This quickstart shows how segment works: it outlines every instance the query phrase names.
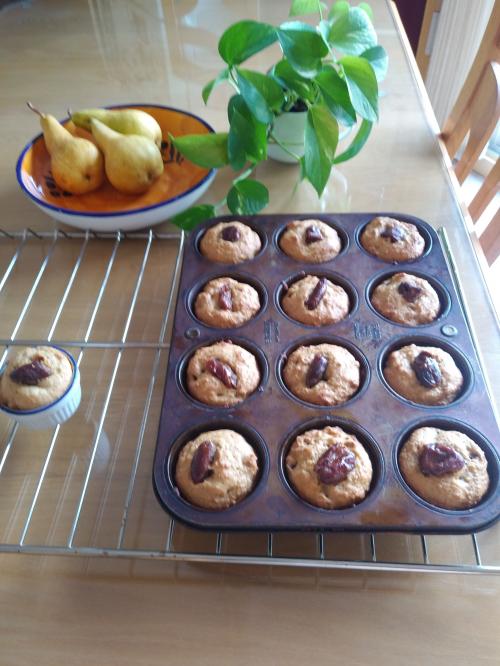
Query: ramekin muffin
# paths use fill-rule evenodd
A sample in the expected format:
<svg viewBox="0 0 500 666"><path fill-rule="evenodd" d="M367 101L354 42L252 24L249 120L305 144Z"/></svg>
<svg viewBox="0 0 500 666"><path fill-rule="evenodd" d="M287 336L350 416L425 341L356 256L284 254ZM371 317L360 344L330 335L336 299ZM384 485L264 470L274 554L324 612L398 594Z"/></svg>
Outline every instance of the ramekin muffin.
<svg viewBox="0 0 500 666"><path fill-rule="evenodd" d="M374 218L365 228L361 234L360 241L363 247L371 254L387 262L400 262L414 260L423 254L425 247L425 241L415 225L392 218L383 216Z"/></svg>
<svg viewBox="0 0 500 666"><path fill-rule="evenodd" d="M477 505L487 492L489 485L487 461L483 451L475 442L463 433L458 431L444 430L433 427L423 427L414 431L404 443L399 454L399 466L406 483L422 498L432 504L447 509L467 509Z"/></svg>
<svg viewBox="0 0 500 666"><path fill-rule="evenodd" d="M372 305L379 313L395 322L408 325L415 326L431 323L439 316L441 305L438 295L435 290L427 280L407 273L401 272L393 275L379 284L373 291L371 298Z"/></svg>
<svg viewBox="0 0 500 666"><path fill-rule="evenodd" d="M231 328L241 326L255 316L260 309L261 305L258 292L252 286L229 277L220 277L212 280L205 284L202 291L198 293L194 305L194 311L197 318L207 325L220 328Z"/></svg>
<svg viewBox="0 0 500 666"><path fill-rule="evenodd" d="M51 404L61 397L69 386L73 378L73 368L67 355L55 347L46 346L18 348L8 359L0 379L0 394L2 404L12 410L33 410Z"/></svg>
<svg viewBox="0 0 500 666"><path fill-rule="evenodd" d="M340 286L333 283L325 277L319 277L311 275L306 276L288 286L281 300L281 306L288 316L304 324L318 326L333 324L345 318L349 312L349 297L345 290Z"/></svg>
<svg viewBox="0 0 500 666"><path fill-rule="evenodd" d="M199 401L209 405L228 407L235 405L241 402L256 390L260 382L261 377L256 358L253 354L240 346L229 341L221 341L210 345L198 348L189 360L186 373L187 387L190 394Z"/></svg>
<svg viewBox="0 0 500 666"><path fill-rule="evenodd" d="M1 370L0 383L0 410L19 424L33 430L52 428L67 421L77 410L81 400L80 374L77 364L69 353L54 346L45 345L37 347L19 348L12 352Z"/></svg>
<svg viewBox="0 0 500 666"><path fill-rule="evenodd" d="M412 344L403 347L390 353L383 371L384 377L392 388L399 394L410 401L426 405L445 405L454 401L462 389L464 378L451 355L439 347L424 347Z"/></svg>
<svg viewBox="0 0 500 666"><path fill-rule="evenodd" d="M307 431L297 437L292 444L286 457L285 467L288 480L297 493L305 500L316 506L327 509L338 509L350 507L362 501L370 489L373 473L370 457L361 443L356 437L335 426L328 426L323 429L315 429Z"/></svg>
<svg viewBox="0 0 500 666"><path fill-rule="evenodd" d="M300 346L291 353L287 359L282 370L283 379L288 389L299 398L313 404L330 406L342 404L351 398L359 389L360 381L360 365L357 359L345 348L334 344L324 343L315 345Z"/></svg>
<svg viewBox="0 0 500 666"><path fill-rule="evenodd" d="M238 264L253 258L261 250L262 244L259 235L247 225L236 220L228 222L221 222L207 229L203 235L199 243L199 247L202 254L211 261L229 264Z"/></svg>
<svg viewBox="0 0 500 666"><path fill-rule="evenodd" d="M338 233L330 225L315 219L297 220L289 223L279 239L279 246L285 254L298 261L310 263L320 263L328 261L337 256L341 249L341 242Z"/></svg>
<svg viewBox="0 0 500 666"><path fill-rule="evenodd" d="M237 432L227 429L203 432L193 440L184 445L179 454L175 469L175 482L182 496L196 506L214 510L223 510L239 502L251 492L255 484L258 473L258 459L253 447Z"/></svg>

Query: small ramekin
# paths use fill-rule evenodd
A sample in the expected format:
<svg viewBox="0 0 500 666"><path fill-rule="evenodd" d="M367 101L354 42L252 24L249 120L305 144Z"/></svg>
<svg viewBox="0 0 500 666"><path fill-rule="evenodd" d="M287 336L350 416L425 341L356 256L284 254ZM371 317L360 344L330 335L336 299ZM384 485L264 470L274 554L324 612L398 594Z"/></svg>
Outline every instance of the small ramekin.
<svg viewBox="0 0 500 666"><path fill-rule="evenodd" d="M54 347L67 356L72 366L73 372L72 381L64 393L55 401L49 404L33 410L16 410L0 405L0 411L19 424L29 429L38 430L52 428L67 421L74 414L78 408L81 400L81 389L79 368L71 354L65 350L55 345L44 345ZM0 374L4 371L1 369Z"/></svg>

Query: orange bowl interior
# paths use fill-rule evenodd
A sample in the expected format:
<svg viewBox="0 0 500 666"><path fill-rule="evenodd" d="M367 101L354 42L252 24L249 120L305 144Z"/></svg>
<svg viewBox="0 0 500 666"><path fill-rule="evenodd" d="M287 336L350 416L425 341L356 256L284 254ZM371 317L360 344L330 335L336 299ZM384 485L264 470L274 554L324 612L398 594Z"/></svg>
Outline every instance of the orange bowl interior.
<svg viewBox="0 0 500 666"><path fill-rule="evenodd" d="M136 195L128 195L119 192L106 180L100 188L90 193L82 195L73 195L60 189L54 181L51 172L50 159L43 136L38 137L26 151L21 164L20 175L27 190L39 201L64 210L92 214L113 213L158 205L185 193L200 184L210 171L198 166L185 159L171 144L168 137L169 132L175 137L195 133L207 133L211 131L197 118L178 110L163 107L134 105L124 105L120 108L135 108L145 111L155 118L161 127L163 138L161 150L165 167L163 173L144 194ZM74 126L69 119L64 124L73 134L92 139L91 134Z"/></svg>

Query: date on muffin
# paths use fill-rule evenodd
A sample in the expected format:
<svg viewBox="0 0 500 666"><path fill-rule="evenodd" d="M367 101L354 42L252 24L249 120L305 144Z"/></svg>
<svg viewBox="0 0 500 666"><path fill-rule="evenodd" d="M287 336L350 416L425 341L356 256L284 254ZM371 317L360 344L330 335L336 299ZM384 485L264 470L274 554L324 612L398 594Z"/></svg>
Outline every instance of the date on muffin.
<svg viewBox="0 0 500 666"><path fill-rule="evenodd" d="M352 506L363 500L370 489L373 473L370 457L357 437L336 426L328 426L323 429L314 429L304 432L294 440L286 457L285 466L288 480L297 493L305 500L316 506L328 509L338 509Z"/></svg>
<svg viewBox="0 0 500 666"><path fill-rule="evenodd" d="M483 451L473 440L463 433L455 430L445 430L433 427L423 427L415 430L404 443L399 454L399 464L402 475L410 487L421 497L432 504L446 509L466 509L475 506L485 495L489 486L489 478L486 458Z"/></svg>
<svg viewBox="0 0 500 666"><path fill-rule="evenodd" d="M239 502L253 490L258 474L258 460L255 451L242 435L230 429L222 429L202 433L184 445L179 454L175 469L175 482L182 496L194 505L207 509L218 510L225 509Z"/></svg>
<svg viewBox="0 0 500 666"><path fill-rule="evenodd" d="M211 345L198 348L189 361L186 373L187 387L190 394L199 401L209 405L227 407L240 403L257 389L261 378L256 358L252 353L238 345L228 341L221 341Z"/></svg>

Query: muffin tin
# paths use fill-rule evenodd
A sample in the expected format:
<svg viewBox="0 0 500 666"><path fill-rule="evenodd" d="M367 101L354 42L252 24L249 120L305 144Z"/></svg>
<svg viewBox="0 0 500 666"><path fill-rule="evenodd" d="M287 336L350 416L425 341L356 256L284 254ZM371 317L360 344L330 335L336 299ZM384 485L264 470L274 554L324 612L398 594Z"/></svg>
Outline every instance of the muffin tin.
<svg viewBox="0 0 500 666"><path fill-rule="evenodd" d="M426 222L405 214L376 212L355 214L307 214L267 215L236 218L252 227L262 238L262 250L255 258L235 266L210 262L199 252L198 242L205 229L219 222L235 220L234 215L213 219L191 234L185 248L153 470L153 483L158 499L168 512L193 527L222 530L274 530L403 531L419 533L468 533L488 527L500 517L499 466L500 435L499 430L467 324L436 233ZM399 448L412 430L426 425L463 431L485 451L491 485L480 504L469 510L447 510L430 505L414 493L403 480L397 461ZM374 471L370 492L360 504L346 509L326 510L312 506L297 495L286 479L284 460L294 437L306 430L335 424L359 437L371 458ZM242 434L253 445L259 460L259 477L251 494L237 505L222 511L202 510L183 499L174 482L175 461L181 446L202 432L228 427ZM362 380L358 393L346 403L337 407L319 407L295 398L284 386L280 373L285 355L298 345L329 341L346 346L361 362ZM263 373L259 390L233 408L215 408L191 399L184 385L185 364L196 348L222 340L231 340L254 352ZM387 384L382 373L383 361L391 350L412 343L438 345L453 355L464 376L464 390L451 405L434 407L415 404L397 395ZM327 275L355 292L349 315L339 323L320 327L307 326L294 321L282 312L279 302L284 283L295 280L300 274ZM377 313L368 301L374 285L395 271L408 272L430 279L442 302L442 311L435 322L417 327L394 323ZM238 328L218 329L204 325L195 318L192 307L194 297L207 281L225 275L258 285L263 307L256 317ZM392 265L369 254L360 246L359 237L364 226L377 215L387 215L417 225L427 244L422 258ZM279 248L278 239L289 220L318 218L338 230L343 247L336 259L320 264L300 263L288 257Z"/></svg>

